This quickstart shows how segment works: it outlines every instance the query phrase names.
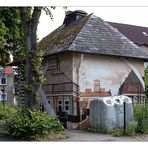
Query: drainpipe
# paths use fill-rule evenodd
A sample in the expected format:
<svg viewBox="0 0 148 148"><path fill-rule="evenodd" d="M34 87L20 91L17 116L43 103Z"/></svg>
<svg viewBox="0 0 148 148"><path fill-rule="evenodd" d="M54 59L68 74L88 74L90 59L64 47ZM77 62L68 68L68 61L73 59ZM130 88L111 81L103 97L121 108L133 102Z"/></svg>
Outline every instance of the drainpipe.
<svg viewBox="0 0 148 148"><path fill-rule="evenodd" d="M77 84L79 87L79 76L80 72L79 69L80 71L80 66L82 61L84 57L84 54L81 54L81 56L79 60L78 59L77 70ZM81 118L80 113L79 101L77 101L77 114L80 118L80 122L82 120L82 116ZM78 97L76 98L78 98L80 94L78 94Z"/></svg>

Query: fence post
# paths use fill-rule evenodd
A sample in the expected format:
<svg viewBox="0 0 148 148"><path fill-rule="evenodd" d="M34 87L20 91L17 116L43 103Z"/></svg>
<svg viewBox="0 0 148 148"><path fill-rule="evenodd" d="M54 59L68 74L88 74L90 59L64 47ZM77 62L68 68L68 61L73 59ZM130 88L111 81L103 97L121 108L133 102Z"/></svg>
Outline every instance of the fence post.
<svg viewBox="0 0 148 148"><path fill-rule="evenodd" d="M124 136L126 133L126 104L127 103L123 102L124 106Z"/></svg>

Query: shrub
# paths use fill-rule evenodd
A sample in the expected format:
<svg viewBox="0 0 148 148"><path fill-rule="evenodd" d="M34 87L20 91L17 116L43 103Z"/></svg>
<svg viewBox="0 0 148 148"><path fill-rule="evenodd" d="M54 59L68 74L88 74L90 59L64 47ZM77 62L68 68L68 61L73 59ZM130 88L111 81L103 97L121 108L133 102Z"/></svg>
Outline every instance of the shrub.
<svg viewBox="0 0 148 148"><path fill-rule="evenodd" d="M140 104L136 104L138 105L135 105L134 110L135 119L137 122L136 133L143 133L144 131L143 125L144 111L144 106Z"/></svg>
<svg viewBox="0 0 148 148"><path fill-rule="evenodd" d="M18 113L17 112L17 107L12 105L8 105L2 106L4 105L0 104L0 120L6 119L13 115L14 114Z"/></svg>
<svg viewBox="0 0 148 148"><path fill-rule="evenodd" d="M148 120L144 120L143 123L144 134L148 134Z"/></svg>
<svg viewBox="0 0 148 148"><path fill-rule="evenodd" d="M27 140L39 138L43 137L44 138L48 137L48 135L52 133L56 133L56 134L64 131L64 130L63 126L62 126L57 118L50 117L47 113L41 113L40 111L33 109L35 110L18 110L17 114L15 114L8 119L6 121L6 126L10 135L19 139L25 139Z"/></svg>
<svg viewBox="0 0 148 148"><path fill-rule="evenodd" d="M136 133L143 133L141 134L146 133L148 132L148 123L147 125L148 121L148 104L146 103L145 105L143 104L144 105L138 104L134 107L135 120L137 121Z"/></svg>
<svg viewBox="0 0 148 148"><path fill-rule="evenodd" d="M116 137L123 136L124 134L124 130L122 129L117 129L113 131L112 130L111 134Z"/></svg>
<svg viewBox="0 0 148 148"><path fill-rule="evenodd" d="M136 135L136 131L137 123L136 121L132 121L128 123L127 126L126 135L131 136L135 136Z"/></svg>

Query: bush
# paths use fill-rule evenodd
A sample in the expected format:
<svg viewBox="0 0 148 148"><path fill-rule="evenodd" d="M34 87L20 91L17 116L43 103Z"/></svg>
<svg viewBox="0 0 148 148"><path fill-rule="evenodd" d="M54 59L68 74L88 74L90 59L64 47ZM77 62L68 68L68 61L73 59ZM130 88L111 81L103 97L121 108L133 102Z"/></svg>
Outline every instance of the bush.
<svg viewBox="0 0 148 148"><path fill-rule="evenodd" d="M137 123L136 121L132 121L128 123L127 126L126 135L131 136L135 136L136 135L136 131Z"/></svg>
<svg viewBox="0 0 148 148"><path fill-rule="evenodd" d="M144 113L144 105L138 104L134 107L134 111L135 119L137 122L136 133L144 133L143 123Z"/></svg>
<svg viewBox="0 0 148 148"><path fill-rule="evenodd" d="M112 130L111 134L116 137L119 137L124 135L124 130L122 129L117 129L113 131Z"/></svg>
<svg viewBox="0 0 148 148"><path fill-rule="evenodd" d="M143 123L144 133L147 134L148 134L148 120L144 120Z"/></svg>
<svg viewBox="0 0 148 148"><path fill-rule="evenodd" d="M14 114L18 113L17 112L17 107L12 105L8 105L2 106L4 105L0 104L0 120L3 120L8 118Z"/></svg>
<svg viewBox="0 0 148 148"><path fill-rule="evenodd" d="M41 113L40 111L33 109L35 110L18 110L18 112L19 113L15 114L6 120L6 128L8 129L9 135L15 137L19 139L25 139L27 140L39 138L44 138L48 137L49 133L50 134L56 133L55 134L63 132L64 130L63 126L62 126L57 118L50 117L47 113Z"/></svg>
<svg viewBox="0 0 148 148"><path fill-rule="evenodd" d="M134 108L135 119L137 122L136 133L142 133L143 134L144 133L148 133L148 123L147 125L148 121L148 104L146 103L145 105L137 104Z"/></svg>

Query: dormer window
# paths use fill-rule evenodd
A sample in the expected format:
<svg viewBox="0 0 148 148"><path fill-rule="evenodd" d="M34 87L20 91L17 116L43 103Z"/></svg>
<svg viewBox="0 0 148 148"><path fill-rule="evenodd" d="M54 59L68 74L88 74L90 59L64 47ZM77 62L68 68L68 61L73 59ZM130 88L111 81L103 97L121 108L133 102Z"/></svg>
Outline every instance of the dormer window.
<svg viewBox="0 0 148 148"><path fill-rule="evenodd" d="M75 10L77 11L68 11L64 20L64 23L62 24L68 25L75 21L77 21L86 16L88 14L84 11L80 10Z"/></svg>

